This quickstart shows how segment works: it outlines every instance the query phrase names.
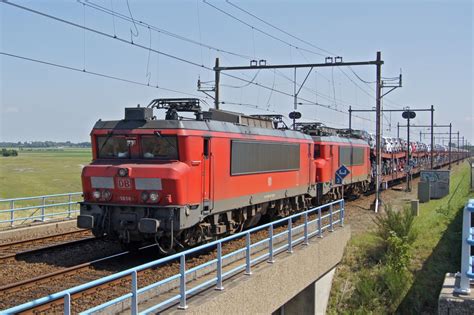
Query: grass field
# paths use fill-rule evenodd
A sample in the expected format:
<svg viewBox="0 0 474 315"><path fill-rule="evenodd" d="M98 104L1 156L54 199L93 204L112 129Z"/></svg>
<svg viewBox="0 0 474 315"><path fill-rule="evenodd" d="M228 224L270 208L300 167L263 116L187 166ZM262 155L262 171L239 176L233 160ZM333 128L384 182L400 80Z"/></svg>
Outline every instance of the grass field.
<svg viewBox="0 0 474 315"><path fill-rule="evenodd" d="M0 198L9 198L41 195L81 191L81 180L80 178L82 167L90 162L91 158L91 153L90 149L66 149L54 151L35 150L29 151L19 151L19 156L15 157L0 157Z"/></svg>
<svg viewBox="0 0 474 315"><path fill-rule="evenodd" d="M450 188L450 195L438 200L433 200L428 203L420 205L420 214L415 220L414 227L418 235L410 250L410 260L408 265L407 278L400 282L396 300L384 301L377 289L377 284L374 279L380 278L380 271L384 267L380 259L380 241L372 229L352 237L346 249L343 260L339 266L333 283L328 312L330 314L387 314L391 313L404 314L432 314L437 313L437 300L444 278L445 273L458 271L460 267L460 251L463 207L469 198L473 198L474 194L469 192L469 178L470 168L466 162L454 169L451 177ZM361 281L372 282L368 285L360 286ZM365 292L358 292L357 288L365 287ZM366 298L364 304L360 300L360 295Z"/></svg>

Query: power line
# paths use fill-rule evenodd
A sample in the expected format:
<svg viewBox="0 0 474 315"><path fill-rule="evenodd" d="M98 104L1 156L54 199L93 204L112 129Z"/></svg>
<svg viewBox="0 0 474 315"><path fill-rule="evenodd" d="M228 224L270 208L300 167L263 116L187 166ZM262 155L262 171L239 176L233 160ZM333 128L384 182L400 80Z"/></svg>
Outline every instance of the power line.
<svg viewBox="0 0 474 315"><path fill-rule="evenodd" d="M214 70L211 68L183 58L138 44L119 37L115 35L111 35L102 31L97 30L89 27L83 26L73 22L45 13L29 8L16 4L10 2L6 0L0 0L5 4L7 4L32 13L64 23L68 25L72 26L89 31L108 38L117 40L119 41L148 51L152 51L156 53L184 63L212 71ZM286 96L293 97L293 95L289 93L269 87L265 85L247 80L227 73L223 73L225 76L245 82ZM306 102L311 103L314 105L321 106L320 104L311 101L300 97L300 99ZM342 112L348 115L348 113L329 107L325 107L333 111ZM136 83L136 81L128 80L132 83ZM80 71L86 72L84 68ZM113 75L108 77L113 78ZM89 74L93 72L88 71ZM363 119L365 118L359 117L357 117Z"/></svg>
<svg viewBox="0 0 474 315"><path fill-rule="evenodd" d="M0 0L2 3L7 4L32 13L48 18L82 29L95 33L102 36L135 46L146 50L150 50L158 54L160 54L175 60L210 70L213 69L203 65L177 56L154 49L127 40L114 35L111 35L102 31L85 26L80 25L76 23L42 12L26 7L10 2L7 0Z"/></svg>
<svg viewBox="0 0 474 315"><path fill-rule="evenodd" d="M221 101L220 104L225 105L231 105L242 106L261 110L278 114L280 114L281 113L273 110L263 108L260 106L256 104L248 103L242 103L231 101ZM333 121L330 122L323 120L305 119L312 122L322 122L326 124L330 124L334 125L345 126L345 124L337 123Z"/></svg>
<svg viewBox="0 0 474 315"><path fill-rule="evenodd" d="M349 67L350 71L362 82L368 84L374 84L377 82L375 81L367 81L361 78L352 68L353 67Z"/></svg>
<svg viewBox="0 0 474 315"><path fill-rule="evenodd" d="M304 86L301 87L301 84L296 83L297 87L302 88L302 89L315 94L316 95L321 97L329 101L335 100L334 99L334 98L327 94L325 94L314 89ZM347 107L348 108L351 106L355 108L360 108L360 106L356 106L344 100L337 98L336 97L336 101L343 106ZM279 76L284 78L294 84L294 80L289 77L280 71L276 70ZM330 80L327 82L330 83ZM314 72L317 73L319 72Z"/></svg>
<svg viewBox="0 0 474 315"><path fill-rule="evenodd" d="M210 6L220 12L245 25L249 27L253 30L256 30L265 35L273 39L283 43L287 45L296 49L304 51L318 55L325 56L317 52L299 47L260 29L238 18L224 10L210 3L205 0L203 0L204 3ZM349 79L353 83L366 94L375 99L372 95L358 85L341 69L340 69ZM270 25L271 24L267 22L253 14L245 12L258 20L260 20L265 23ZM271 26L279 30L284 32L285 34L289 34L289 33L273 25ZM301 41L301 39L293 35L290 37L296 38ZM228 1L227 2L235 7L238 7ZM324 50L332 55L335 55L325 50ZM314 47L320 48L314 45ZM307 44L306 41L302 40Z"/></svg>
<svg viewBox="0 0 474 315"><path fill-rule="evenodd" d="M231 88L243 88L248 86L252 84L253 84L257 77L260 72L260 70L258 70L252 79L245 84L240 86L228 85L229 84L224 84L220 85L223 86Z"/></svg>
<svg viewBox="0 0 474 315"><path fill-rule="evenodd" d="M310 46L317 49L327 53L330 55L337 55L335 54L315 45L309 42L289 33L286 31L268 22L246 10L236 5L228 0L226 0L227 3L241 11L253 17L267 25L281 32Z"/></svg>
<svg viewBox="0 0 474 315"><path fill-rule="evenodd" d="M219 52L224 52L228 54L240 57L244 59L251 60L252 58L248 56L241 54L228 51L191 40L176 34L159 28L142 21L137 21L130 18L122 14L111 11L106 8L89 1L83 2L79 0L79 2L89 6L95 9L131 22L137 23L142 26L173 37L190 42L194 44L206 47L215 50ZM248 86L254 82L256 76L249 81L245 80L246 84L241 86L223 85L224 86L232 88L242 88ZM214 70L210 68L193 62L193 65L210 70ZM279 75L290 81L294 83L292 79L285 76L278 71ZM311 89L305 87L305 90L311 90L312 92L317 94L318 92ZM229 76L235 79L241 80L243 79L233 76ZM141 45L134 44L134 45L145 49L149 49L146 47L140 47ZM161 53L156 50L151 50L158 53ZM296 46L289 44L293 47L297 48ZM264 87L261 83L259 86ZM130 44L130 42L126 41L125 42ZM349 105L346 105L347 108Z"/></svg>
<svg viewBox="0 0 474 315"><path fill-rule="evenodd" d="M37 63L55 67L73 71L101 77L115 80L129 83L142 86L158 89L191 96L200 98L202 96L198 95L160 86L153 86L146 83L141 82L128 79L120 77L98 72L91 71L61 64L51 62L18 55L1 51L0 50L0 54L6 56Z"/></svg>
<svg viewBox="0 0 474 315"><path fill-rule="evenodd" d="M317 55L322 56L326 56L322 54L311 50L296 46L286 41L256 27L242 20L220 8L210 3L205 0L203 0L204 3L218 11L245 25L253 30L255 30L267 36L296 49L298 49Z"/></svg>
<svg viewBox="0 0 474 315"><path fill-rule="evenodd" d="M339 67L338 68L352 83L363 92L371 98L375 100L375 98L372 94L368 92L357 84L348 74Z"/></svg>
<svg viewBox="0 0 474 315"><path fill-rule="evenodd" d="M78 24L55 16L45 13L29 8L16 4L10 2L6 0L0 0L5 4L7 4L18 8L44 17L49 18L62 23L92 32L105 37L112 39L149 51L151 51L178 61L194 66L211 71L214 69L204 65L167 53L148 47L132 42L114 35L109 34L99 30L84 26ZM257 82L253 82L227 73L223 73L225 76L245 82L268 90L273 91L286 96L293 97L293 95L289 93L266 86ZM301 100L317 105L319 105L311 101L300 97ZM336 109L330 108L329 109L337 111ZM348 115L348 113L344 113Z"/></svg>
<svg viewBox="0 0 474 315"><path fill-rule="evenodd" d="M144 22L145 21L134 20L135 23L140 26L145 28L149 28L154 31L168 36L176 39L181 40L186 42L213 50L217 52L222 53L249 60L253 59L252 57L230 51L223 49L198 41L180 35ZM130 22L132 22L131 18L127 16L104 7L91 1L84 1L78 0L78 2L96 10L120 19Z"/></svg>
<svg viewBox="0 0 474 315"><path fill-rule="evenodd" d="M337 54L335 54L313 44L284 30L266 21L252 13L232 3L228 0L225 1L232 6L256 19L273 28L281 32L310 46L325 52L333 56ZM258 30L264 34L278 41L283 42L291 47L295 47L297 49L302 50L319 55L319 53L296 46L272 35L262 31L250 24L237 18L231 14L209 3L205 0L203 2L209 5L217 10L250 27ZM347 74L343 69L340 69L350 80L353 83L360 89L371 97L375 99L372 95L370 95L367 91L356 84ZM351 70L358 79L365 83L369 83L364 80L351 68Z"/></svg>

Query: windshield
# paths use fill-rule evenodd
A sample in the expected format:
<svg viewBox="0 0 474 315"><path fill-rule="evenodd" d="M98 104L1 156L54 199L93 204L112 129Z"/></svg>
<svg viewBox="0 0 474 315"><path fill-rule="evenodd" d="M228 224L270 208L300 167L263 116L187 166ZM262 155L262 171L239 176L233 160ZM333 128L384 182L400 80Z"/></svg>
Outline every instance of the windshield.
<svg viewBox="0 0 474 315"><path fill-rule="evenodd" d="M146 159L159 159L174 160L178 160L177 140L175 136L167 136L151 135L149 136L142 136L141 141L142 157Z"/></svg>
<svg viewBox="0 0 474 315"><path fill-rule="evenodd" d="M127 143L127 139L124 137L117 137L101 136L97 136L98 152L98 158L129 158L130 154L129 147Z"/></svg>

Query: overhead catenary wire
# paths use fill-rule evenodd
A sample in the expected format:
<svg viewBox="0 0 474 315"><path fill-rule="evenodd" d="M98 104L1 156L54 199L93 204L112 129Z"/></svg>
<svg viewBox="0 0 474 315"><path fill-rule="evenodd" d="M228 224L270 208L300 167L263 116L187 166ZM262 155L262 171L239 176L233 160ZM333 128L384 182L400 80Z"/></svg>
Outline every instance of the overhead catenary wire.
<svg viewBox="0 0 474 315"><path fill-rule="evenodd" d="M204 3L218 11L245 25L248 27L276 40L293 48L298 49L317 55L324 57L325 55L314 51L297 46L294 45L287 41L277 37L263 30L248 23L228 12L212 4L205 0L203 0L203 4Z"/></svg>
<svg viewBox="0 0 474 315"><path fill-rule="evenodd" d="M131 28L130 27L131 41L133 44L133 37L137 37L139 36L139 32L137 26L133 17L129 3L129 0L126 0L127 7L130 15L130 17L135 28L135 34Z"/></svg>
<svg viewBox="0 0 474 315"><path fill-rule="evenodd" d="M124 82L142 86L153 88L185 95L201 98L201 95L194 94L178 90L160 86L155 86L145 83L133 80L111 75L104 73L81 69L76 67L66 65L52 62L33 58L28 57L6 52L0 51L0 55L2 55L14 58L46 65L73 71L91 75L106 78Z"/></svg>
<svg viewBox="0 0 474 315"><path fill-rule="evenodd" d="M169 53L167 53L132 42L114 35L109 34L99 30L94 29L90 27L84 26L78 24L55 16L13 3L7 0L1 0L2 3L10 5L29 12L67 24L74 27L86 30L111 39L117 40L123 43L129 44L135 47L147 50L151 50L153 52L184 63L212 71L214 71L213 68L208 67L199 63L182 58ZM272 88L257 82L252 82L234 75L229 74L224 72L222 74L228 77L245 82L249 83L254 85L286 96L293 97L293 94ZM309 103L313 103L315 105L319 105L309 100L300 97L298 98L302 100ZM337 110L333 108L328 108L334 111L341 112L347 115L349 114L344 111ZM354 118L358 116L353 115ZM357 117L363 119L365 118Z"/></svg>
<svg viewBox="0 0 474 315"><path fill-rule="evenodd" d="M243 88L248 86L254 83L256 79L260 72L260 70L258 70L252 78L246 83L240 86L231 85L227 84L221 84L221 86L223 86L231 88Z"/></svg>
<svg viewBox="0 0 474 315"><path fill-rule="evenodd" d="M233 52L205 44L196 41L182 36L175 33L172 33L163 29L142 21L135 21L139 25L154 30L160 33L160 34L164 34L202 47L206 47L212 50L223 53L239 57L245 59L252 61L252 57L242 54ZM77 0L80 2L104 13L120 18L126 21L130 21L132 20L128 17L119 13L111 11L106 8L99 5L89 0L85 2L81 0ZM282 77L291 82L294 81L278 71L278 75ZM296 50L306 59L307 59L301 51L302 50ZM226 85L224 86L228 87L239 88L238 86ZM256 58L255 49L255 42L254 45L254 58ZM247 81L248 84L241 86L244 87L251 85ZM311 90L310 88L304 87L305 90ZM255 28L252 28L253 37ZM316 91L312 90L313 93L319 93ZM341 99L337 101L341 104ZM318 75L324 76L319 72ZM350 107L347 104L346 107ZM348 104L346 101L343 102ZM253 79L250 80L253 81Z"/></svg>
<svg viewBox="0 0 474 315"><path fill-rule="evenodd" d="M313 44L303 39L288 32L281 28L274 25L252 13L235 4L228 0L226 0L227 3L241 11L247 14L265 24L293 38L312 47L327 53L334 56L338 54L336 54ZM354 76L362 82L368 84L372 84L376 81L368 81L363 79L349 66L350 71L354 74ZM347 74L343 69L339 68L339 70L345 74L350 80L354 84L360 89L370 96L371 98L375 99L375 97L373 96L364 89L357 85ZM399 80L397 76L392 78L386 78L386 80L391 81ZM228 15L230 14L225 12L221 9L217 9L220 11ZM297 47L293 45L289 44L291 47ZM396 104L390 100L387 101ZM314 51L308 51L314 53ZM202 1L206 2L205 0Z"/></svg>
<svg viewBox="0 0 474 315"><path fill-rule="evenodd" d="M375 81L368 81L363 79L354 71L352 67L348 66L350 67L348 67L351 72L362 82L368 84L374 84L377 82Z"/></svg>
<svg viewBox="0 0 474 315"><path fill-rule="evenodd" d="M336 54L315 45L288 32L266 21L252 13L235 4L228 0L226 0L227 3L241 11L251 16L265 24L287 35L304 43L323 52L327 53L330 55L336 55Z"/></svg>
<svg viewBox="0 0 474 315"><path fill-rule="evenodd" d="M154 31L179 40L183 41L206 48L221 53L230 55L244 59L252 60L252 57L216 47L202 42L203 41L197 41L181 35L174 33L162 28L160 28L140 20L135 20L136 25L146 28L150 27L149 28ZM102 12L116 18L123 19L121 20L132 22L131 18L118 12L115 12L107 8L93 2L89 0L87 1L78 0L78 2L83 4L89 7Z"/></svg>
<svg viewBox="0 0 474 315"><path fill-rule="evenodd" d="M291 43L275 36L267 32L260 29L253 25L238 18L232 14L212 4L205 0L203 0L204 3L218 11L243 24L249 27L253 30L256 30L265 35L275 40L283 43L287 45L291 48L293 48L311 53L322 56L324 56L323 54L307 49L294 45ZM349 78L352 83L356 84L357 87L363 91L372 98L375 99L375 97L355 83L344 70L338 67L338 69L342 72ZM251 14L252 17L260 19L255 14ZM330 52L327 53L334 55ZM297 39L300 40L302 39Z"/></svg>
<svg viewBox="0 0 474 315"><path fill-rule="evenodd" d="M321 54L312 50L309 50L292 44L267 32L261 30L253 25L242 20L236 17L230 13L216 6L211 4L205 0L203 2L217 10L222 13L228 16L241 23L259 31L263 34L275 40L279 41L297 49L300 51L304 51L318 55L325 56ZM330 55L335 56L336 54L317 46L278 27L266 21L254 14L249 12L234 4L227 0L225 1L234 7L256 19L273 28L293 38L298 40L303 43L310 46L325 52ZM345 74L349 78L351 82L355 84L355 83L347 74L343 69L339 68L339 70ZM373 96L364 89L357 85L358 87L371 97L375 99L375 97ZM356 75L355 71L352 69L350 70ZM356 76L361 79L358 75Z"/></svg>
<svg viewBox="0 0 474 315"><path fill-rule="evenodd" d="M249 103L245 103L230 101L220 101L220 104L225 105L231 105L242 106L257 109L264 110L264 111L273 113L280 114L279 112L272 110L264 108L256 104ZM306 119L307 121L314 122L321 122L327 124L343 126L345 126L345 124L338 123L333 121L319 120L310 119Z"/></svg>

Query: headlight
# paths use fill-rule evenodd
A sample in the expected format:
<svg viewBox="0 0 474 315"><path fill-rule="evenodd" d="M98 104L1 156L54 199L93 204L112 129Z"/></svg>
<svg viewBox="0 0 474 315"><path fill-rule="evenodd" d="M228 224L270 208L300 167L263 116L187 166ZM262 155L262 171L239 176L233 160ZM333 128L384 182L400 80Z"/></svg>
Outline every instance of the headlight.
<svg viewBox="0 0 474 315"><path fill-rule="evenodd" d="M123 177L127 176L128 172L128 169L126 168L120 168L118 171L118 175L122 177Z"/></svg>
<svg viewBox="0 0 474 315"><path fill-rule="evenodd" d="M148 193L144 191L144 192L141 193L141 197L142 201L147 201L149 197L149 194Z"/></svg>
<svg viewBox="0 0 474 315"><path fill-rule="evenodd" d="M107 201L109 201L111 199L112 195L112 193L108 190L104 190L102 193L102 198Z"/></svg>
<svg viewBox="0 0 474 315"><path fill-rule="evenodd" d="M93 193L93 197L96 199L100 199L101 195L101 192L97 190L96 189Z"/></svg>
<svg viewBox="0 0 474 315"><path fill-rule="evenodd" d="M159 198L159 196L157 192L151 192L149 195L149 200L152 202L157 202Z"/></svg>

